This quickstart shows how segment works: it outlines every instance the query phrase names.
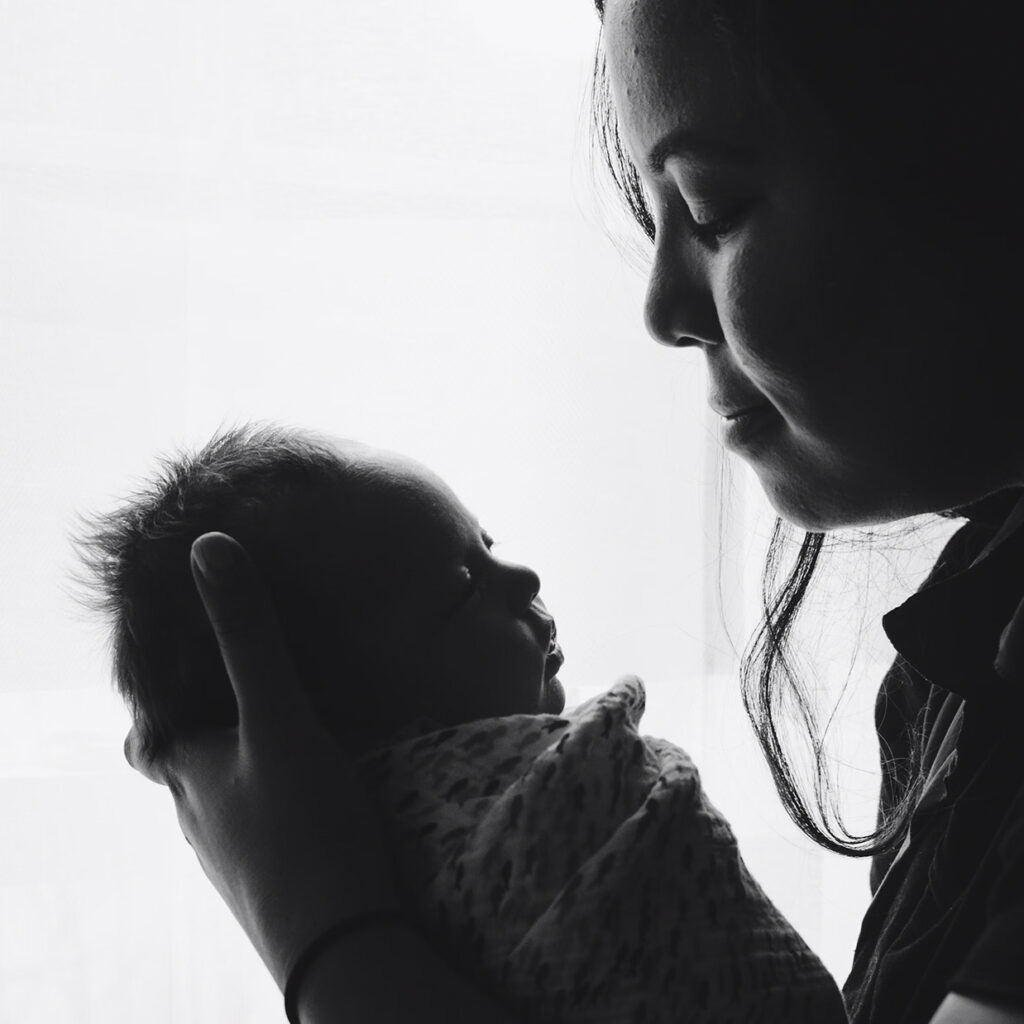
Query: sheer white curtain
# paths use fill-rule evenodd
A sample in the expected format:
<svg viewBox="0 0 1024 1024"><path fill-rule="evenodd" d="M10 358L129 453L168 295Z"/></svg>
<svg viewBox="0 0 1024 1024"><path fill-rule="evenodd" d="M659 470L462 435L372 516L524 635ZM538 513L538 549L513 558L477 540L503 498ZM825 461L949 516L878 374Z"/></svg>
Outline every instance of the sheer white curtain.
<svg viewBox="0 0 1024 1024"><path fill-rule="evenodd" d="M300 424L406 451L445 475L506 549L538 568L566 650L570 701L589 695L629 670L649 681L648 732L670 736L698 757L711 796L733 820L751 868L837 974L844 973L867 894L864 865L818 854L782 816L738 704L735 656L717 611L720 580L733 640L741 646L756 617L757 549L770 522L754 485L739 472L723 514L717 494L720 453L704 409L700 356L658 349L642 333L642 280L607 242L589 204L583 101L597 25L586 0L531 0L497 7L472 0L242 3L236 0L159 3L44 1L6 5L0 57L0 299L3 489L0 549L0 1019L13 1023L280 1021L279 996L180 837L168 795L129 771L119 752L128 721L110 689L101 633L67 594L74 512L106 509L152 469L156 452L203 441L219 424L257 417ZM872 761L864 714L849 724L867 764Z"/></svg>

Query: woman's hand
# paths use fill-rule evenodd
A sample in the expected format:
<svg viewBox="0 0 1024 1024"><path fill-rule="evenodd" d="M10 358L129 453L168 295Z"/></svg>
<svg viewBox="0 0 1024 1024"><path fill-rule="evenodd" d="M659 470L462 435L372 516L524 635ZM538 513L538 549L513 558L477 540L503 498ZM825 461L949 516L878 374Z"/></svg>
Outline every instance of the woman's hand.
<svg viewBox="0 0 1024 1024"><path fill-rule="evenodd" d="M345 753L314 716L286 652L268 596L247 554L231 537L209 533L196 541L192 550L193 575L217 638L239 707L239 726L178 740L168 755L158 761L142 758L137 735L130 732L124 747L129 763L146 776L171 788L180 825L203 869L249 937L281 988L294 958L328 927L359 912L398 906L389 863L379 839L375 815Z"/></svg>

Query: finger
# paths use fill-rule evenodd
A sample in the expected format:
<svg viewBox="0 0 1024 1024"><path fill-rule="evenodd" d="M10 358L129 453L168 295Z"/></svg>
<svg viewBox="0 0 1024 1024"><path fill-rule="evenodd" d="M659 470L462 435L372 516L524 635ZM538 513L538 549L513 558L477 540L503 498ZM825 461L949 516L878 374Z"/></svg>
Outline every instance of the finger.
<svg viewBox="0 0 1024 1024"><path fill-rule="evenodd" d="M249 556L235 540L222 533L208 533L197 539L192 548L193 573L238 703L240 734L248 740L282 735L282 724L311 713L299 688L292 663L281 636L279 624L268 594Z"/></svg>
<svg viewBox="0 0 1024 1024"><path fill-rule="evenodd" d="M998 653L995 660L995 670L1004 680L1017 682L1024 681L1024 599L1018 605L1013 617L1001 635Z"/></svg>

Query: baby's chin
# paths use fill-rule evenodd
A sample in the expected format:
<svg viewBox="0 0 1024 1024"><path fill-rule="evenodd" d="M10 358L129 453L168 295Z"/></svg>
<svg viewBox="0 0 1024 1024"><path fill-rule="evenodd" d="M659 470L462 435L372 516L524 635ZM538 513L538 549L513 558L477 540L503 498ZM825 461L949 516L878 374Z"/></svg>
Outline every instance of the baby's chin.
<svg viewBox="0 0 1024 1024"><path fill-rule="evenodd" d="M545 682L540 705L540 713L549 714L560 714L564 710L566 701L564 688L556 676Z"/></svg>

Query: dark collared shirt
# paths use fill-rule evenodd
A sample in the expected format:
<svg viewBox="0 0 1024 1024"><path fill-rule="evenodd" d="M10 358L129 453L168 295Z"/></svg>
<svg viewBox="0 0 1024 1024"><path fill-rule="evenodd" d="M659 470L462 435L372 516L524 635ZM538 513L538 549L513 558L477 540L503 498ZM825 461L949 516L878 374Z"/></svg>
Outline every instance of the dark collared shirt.
<svg viewBox="0 0 1024 1024"><path fill-rule="evenodd" d="M1024 500L1017 490L976 505L969 522L951 538L921 590L882 620L898 655L880 690L875 714L884 765L880 814L893 805L902 791L901 775L913 726L923 731L925 786L910 824L909 836L899 852L876 858L871 873L873 900L864 919L845 995L853 1024L927 1024L949 991L1024 1007L1024 679L1015 685L1002 680L992 668L1001 633L1024 595Z"/></svg>

